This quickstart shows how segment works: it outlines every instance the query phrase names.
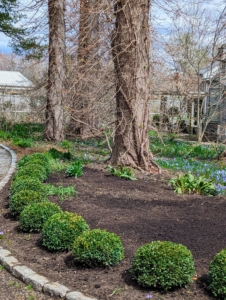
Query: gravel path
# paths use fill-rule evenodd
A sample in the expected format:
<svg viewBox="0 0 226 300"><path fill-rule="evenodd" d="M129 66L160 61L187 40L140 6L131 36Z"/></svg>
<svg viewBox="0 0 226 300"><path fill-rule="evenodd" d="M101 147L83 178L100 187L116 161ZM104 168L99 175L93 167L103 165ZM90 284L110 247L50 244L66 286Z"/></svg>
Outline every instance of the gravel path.
<svg viewBox="0 0 226 300"><path fill-rule="evenodd" d="M11 164L11 156L9 152L4 149L5 148L0 147L0 180L4 178L6 176Z"/></svg>
<svg viewBox="0 0 226 300"><path fill-rule="evenodd" d="M55 299L51 297L38 292L33 290L30 285L26 285L14 277L5 270L0 267L0 299L3 300L51 300Z"/></svg>

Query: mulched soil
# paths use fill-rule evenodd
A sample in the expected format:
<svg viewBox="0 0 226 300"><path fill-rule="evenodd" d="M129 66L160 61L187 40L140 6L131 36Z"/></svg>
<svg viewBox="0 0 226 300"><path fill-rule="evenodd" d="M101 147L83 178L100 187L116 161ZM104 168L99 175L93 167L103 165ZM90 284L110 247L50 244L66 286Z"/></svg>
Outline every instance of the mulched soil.
<svg viewBox="0 0 226 300"><path fill-rule="evenodd" d="M119 235L125 248L125 258L119 265L108 268L98 268L94 269L75 264L71 252L60 252L56 253L50 252L41 246L40 234L33 234L21 233L18 228L18 222L10 216L8 209L8 194L9 184L2 192L0 206L1 211L0 224L0 229L7 232L6 238L0 241L1 245L13 252L17 259L37 272L74 290L78 290L91 297L104 300L111 299L121 300L126 299L134 300L143 299L151 292L153 299L171 299L180 300L184 299L201 300L213 298L206 288L207 284L206 274L208 270L208 266L214 255L225 247L226 243L225 226L226 198L221 196L213 197L194 195L186 195L180 196L174 193L167 183L166 177L160 175L144 176L136 181L127 181L109 175L104 166L99 165L98 168L94 166L84 167L84 176L77 178L66 178L64 172L51 174L47 182L56 185L74 185L79 194L75 197L60 203L57 197L51 197L50 200L60 205L65 210L78 213L85 218L91 229L98 228L105 229ZM167 240L185 245L192 251L195 261L197 276L187 289L183 288L166 293L162 293L155 290L140 288L132 279L129 271L133 256L139 246L155 240Z"/></svg>

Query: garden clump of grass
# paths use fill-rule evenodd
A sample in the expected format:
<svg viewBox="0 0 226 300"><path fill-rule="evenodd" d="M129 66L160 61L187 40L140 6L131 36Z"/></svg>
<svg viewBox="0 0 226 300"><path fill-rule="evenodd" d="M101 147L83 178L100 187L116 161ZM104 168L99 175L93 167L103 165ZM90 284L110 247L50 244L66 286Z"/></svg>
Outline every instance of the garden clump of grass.
<svg viewBox="0 0 226 300"><path fill-rule="evenodd" d="M19 147L24 148L28 148L32 147L34 140L31 138L21 138L15 137L17 138L13 138L13 144Z"/></svg>
<svg viewBox="0 0 226 300"><path fill-rule="evenodd" d="M64 201L64 200L72 197L77 194L77 192L73 186L64 187L59 185L60 186L55 186L50 184L46 184L45 186L47 194L47 195L54 196L54 195L58 196L60 201Z"/></svg>
<svg viewBox="0 0 226 300"><path fill-rule="evenodd" d="M132 169L127 167L119 166L117 167L119 168L115 168L109 165L108 167L108 171L114 176L119 177L125 179L132 180L136 180L135 175Z"/></svg>
<svg viewBox="0 0 226 300"><path fill-rule="evenodd" d="M74 163L69 166L68 167L66 170L66 176L69 177L75 177L75 178L79 177L83 175L83 161L77 158L74 162Z"/></svg>

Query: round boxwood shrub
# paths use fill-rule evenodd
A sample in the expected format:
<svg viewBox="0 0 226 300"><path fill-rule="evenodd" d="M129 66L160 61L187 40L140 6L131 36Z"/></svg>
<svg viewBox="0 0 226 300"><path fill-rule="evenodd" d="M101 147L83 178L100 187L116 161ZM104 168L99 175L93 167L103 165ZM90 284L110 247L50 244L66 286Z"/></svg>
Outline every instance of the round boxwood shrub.
<svg viewBox="0 0 226 300"><path fill-rule="evenodd" d="M42 244L50 250L71 250L74 240L85 231L89 229L89 227L84 219L80 216L75 213L63 212L54 215L47 220L44 225L42 231Z"/></svg>
<svg viewBox="0 0 226 300"><path fill-rule="evenodd" d="M12 215L16 216L20 215L20 214L27 205L34 203L38 203L46 201L48 201L49 200L40 193L36 191L28 190L21 190L13 195L10 200L9 203L9 208Z"/></svg>
<svg viewBox="0 0 226 300"><path fill-rule="evenodd" d="M43 202L39 203L36 203L26 206L23 210L20 215L19 222L20 227L22 231L29 232L35 231L37 232L41 231L42 228L45 222L53 215L57 213L61 213L62 209L56 204L49 202Z"/></svg>
<svg viewBox="0 0 226 300"><path fill-rule="evenodd" d="M36 165L41 166L45 169L47 176L49 175L51 171L51 167L49 161L48 162L41 160L43 159L36 158L32 158L34 159L31 159L25 164L21 167L20 168L20 169L25 167L31 164L32 164Z"/></svg>
<svg viewBox="0 0 226 300"><path fill-rule="evenodd" d="M48 163L49 162L47 157L42 153L34 153L30 155L24 155L18 163L18 168L20 168L30 161L30 160L35 159L41 160L42 161L46 163Z"/></svg>
<svg viewBox="0 0 226 300"><path fill-rule="evenodd" d="M12 180L13 184L11 186L17 181L17 182L26 180L30 180L31 179L30 175L26 174L28 175L24 175L16 173L12 178ZM41 184L41 182L38 178L37 181L39 181Z"/></svg>
<svg viewBox="0 0 226 300"><path fill-rule="evenodd" d="M95 266L104 266L115 265L119 263L124 257L124 249L122 243L120 239L116 234L99 229L93 229L95 230L83 232L75 241L73 245L72 251L73 257L74 255L76 261L84 263L88 265Z"/></svg>
<svg viewBox="0 0 226 300"><path fill-rule="evenodd" d="M210 289L214 296L218 297L219 298L226 299L226 249L223 249L222 251L217 254L216 255L211 262L209 266L209 270L208 275L209 284L208 289Z"/></svg>
<svg viewBox="0 0 226 300"><path fill-rule="evenodd" d="M38 164L40 166L44 167L46 170L47 176L49 175L51 171L51 167L48 159L44 154L40 153L35 153L31 155L26 155L18 162L17 167L19 170L24 167L31 163L32 164Z"/></svg>
<svg viewBox="0 0 226 300"><path fill-rule="evenodd" d="M185 246L167 241L155 241L150 243L149 243L142 246L138 249L133 259L131 272L133 276L137 281L139 285L146 287L155 287L166 291L172 288L184 286L192 281L192 277L195 272L194 263L192 253Z"/></svg>
<svg viewBox="0 0 226 300"><path fill-rule="evenodd" d="M42 195L42 197L46 197L47 193L44 184L43 184L37 179L32 178L28 179L22 179L18 178L18 180L16 180L11 184L10 191L10 198L16 193L21 191L24 190L28 190L35 191Z"/></svg>
<svg viewBox="0 0 226 300"><path fill-rule="evenodd" d="M31 179L32 178L36 178L43 182L48 176L47 175L46 169L40 165L34 164L29 163L29 164L20 169L14 176L13 180L15 180L18 178L16 177L25 176L29 175Z"/></svg>

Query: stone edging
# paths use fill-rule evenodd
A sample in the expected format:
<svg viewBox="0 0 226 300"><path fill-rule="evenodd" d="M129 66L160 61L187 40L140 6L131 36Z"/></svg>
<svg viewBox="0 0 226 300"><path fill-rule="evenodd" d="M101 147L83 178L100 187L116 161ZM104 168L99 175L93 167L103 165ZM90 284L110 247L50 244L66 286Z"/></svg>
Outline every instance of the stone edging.
<svg viewBox="0 0 226 300"><path fill-rule="evenodd" d="M87 297L81 293L77 291L71 291L65 286L61 285L57 282L51 282L45 277L38 274L31 269L21 264L16 258L11 255L11 252L0 247L0 262L12 275L20 280L26 284L31 284L34 290L41 292L46 293L54 297L60 297L66 300L95 300L97 299ZM0 144L0 146L11 154L11 165L6 176L1 180L0 185L0 190L7 184L15 170L16 166L16 162L17 158L15 153L10 149L4 145Z"/></svg>
<svg viewBox="0 0 226 300"><path fill-rule="evenodd" d="M1 144L0 143L0 147L4 149L10 153L11 157L11 164L7 174L0 182L0 190L7 184L15 170L16 166L17 157L15 153L10 149L6 146Z"/></svg>
<svg viewBox="0 0 226 300"><path fill-rule="evenodd" d="M0 247L0 262L6 269L8 271L15 277L22 281L26 284L31 284L34 290L41 292L46 293L54 297L60 297L67 300L96 300L85 296L81 293L76 291L71 291L65 286L61 285L58 283L49 281L47 278L36 273L31 269L19 263L19 262L15 257L11 256L11 252Z"/></svg>

